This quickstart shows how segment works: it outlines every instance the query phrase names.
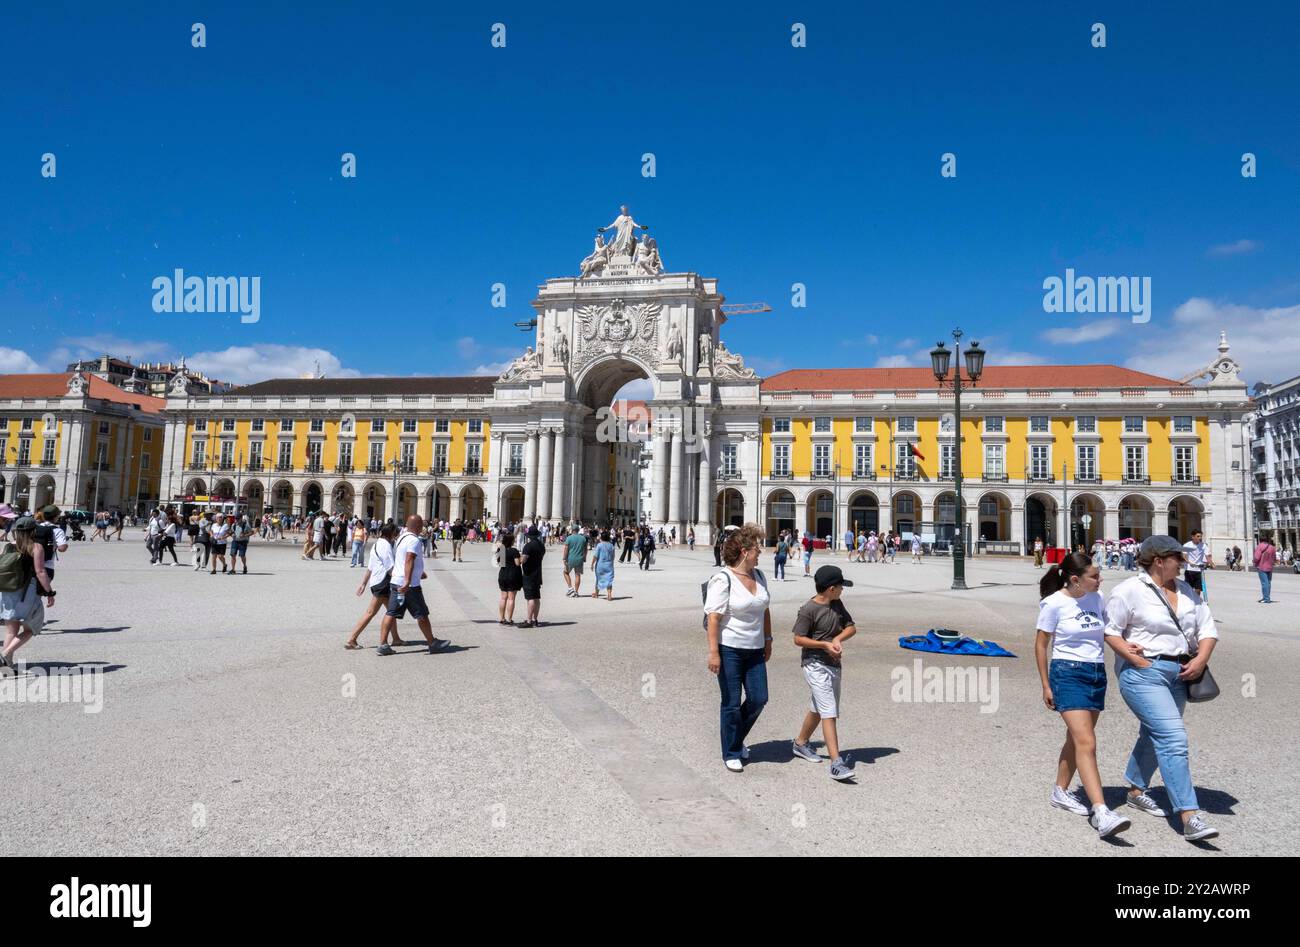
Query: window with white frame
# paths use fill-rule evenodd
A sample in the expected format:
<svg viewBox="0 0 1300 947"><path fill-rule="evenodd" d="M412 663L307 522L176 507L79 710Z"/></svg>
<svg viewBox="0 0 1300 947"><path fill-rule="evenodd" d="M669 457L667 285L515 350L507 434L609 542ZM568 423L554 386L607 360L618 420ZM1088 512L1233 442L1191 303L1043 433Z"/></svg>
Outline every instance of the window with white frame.
<svg viewBox="0 0 1300 947"><path fill-rule="evenodd" d="M1191 416L1175 416L1173 419L1173 433L1184 433L1190 434L1194 432L1193 419Z"/></svg>
<svg viewBox="0 0 1300 947"><path fill-rule="evenodd" d="M945 443L940 445L940 454L939 477L945 479L954 477L955 445L950 443Z"/></svg>
<svg viewBox="0 0 1300 947"><path fill-rule="evenodd" d="M814 444L813 471L814 476L830 476L831 472L831 444Z"/></svg>
<svg viewBox="0 0 1300 947"><path fill-rule="evenodd" d="M1029 427L1030 433L1049 433L1050 429L1049 416L1031 416Z"/></svg>
<svg viewBox="0 0 1300 947"><path fill-rule="evenodd" d="M263 443L260 441L252 441L249 445L249 458L250 468L255 470L260 469L263 458Z"/></svg>
<svg viewBox="0 0 1300 947"><path fill-rule="evenodd" d="M854 418L854 427L855 433L869 433L873 431L873 417L869 416L859 416Z"/></svg>
<svg viewBox="0 0 1300 947"><path fill-rule="evenodd" d="M229 433L236 431L236 425L235 418L232 417L222 418L222 432Z"/></svg>
<svg viewBox="0 0 1300 947"><path fill-rule="evenodd" d="M1096 451L1096 445L1078 445L1076 451L1076 479L1083 481L1097 480Z"/></svg>
<svg viewBox="0 0 1300 947"><path fill-rule="evenodd" d="M1145 433L1145 418L1142 416L1125 416L1123 421L1124 429L1124 433Z"/></svg>
<svg viewBox="0 0 1300 947"><path fill-rule="evenodd" d="M916 418L913 416L901 416L897 418L896 429L899 434L914 434L916 431Z"/></svg>
<svg viewBox="0 0 1300 947"><path fill-rule="evenodd" d="M1001 477L1005 475L1004 444L987 444L984 451L984 477Z"/></svg>
<svg viewBox="0 0 1300 947"><path fill-rule="evenodd" d="M309 469L316 470L321 470L322 460L323 442L319 440L310 440L307 446L307 462Z"/></svg>
<svg viewBox="0 0 1300 947"><path fill-rule="evenodd" d="M1187 483L1192 482L1195 477L1195 452L1193 446L1179 446L1174 448L1174 476L1176 482Z"/></svg>
<svg viewBox="0 0 1300 947"><path fill-rule="evenodd" d="M383 433L385 430L385 420L381 417L375 417L371 419L370 428L371 433Z"/></svg>
<svg viewBox="0 0 1300 947"><path fill-rule="evenodd" d="M720 468L723 476L734 476L737 472L737 444L723 444L721 451L721 459Z"/></svg>
<svg viewBox="0 0 1300 947"><path fill-rule="evenodd" d="M191 467L195 469L203 468L205 464L206 440L201 440L197 439L192 442L191 459Z"/></svg>
<svg viewBox="0 0 1300 947"><path fill-rule="evenodd" d="M854 475L859 477L869 475L873 470L873 444L855 444Z"/></svg>
<svg viewBox="0 0 1300 947"><path fill-rule="evenodd" d="M258 433L264 432L265 426L265 419L260 417L251 419L251 432Z"/></svg>
<svg viewBox="0 0 1300 947"><path fill-rule="evenodd" d="M786 444L777 444L773 446L772 474L776 476L787 476L790 472L790 445Z"/></svg>
<svg viewBox="0 0 1300 947"><path fill-rule="evenodd" d="M153 431L152 428L144 428L143 433L143 442L148 443L152 441L152 435Z"/></svg>
<svg viewBox="0 0 1300 947"><path fill-rule="evenodd" d="M914 478L916 474L915 458L910 443L897 443L895 473L898 478Z"/></svg>
<svg viewBox="0 0 1300 947"><path fill-rule="evenodd" d="M449 432L449 418L436 418L434 422L434 432L440 434L445 434Z"/></svg>
<svg viewBox="0 0 1300 947"><path fill-rule="evenodd" d="M280 469L284 470L288 470L292 469L293 463L292 452L293 454L293 443L290 441L280 441L278 444L278 451L277 462Z"/></svg>
<svg viewBox="0 0 1300 947"><path fill-rule="evenodd" d="M339 441L338 458L338 465L345 470L350 470L353 462L353 442L349 440Z"/></svg>
<svg viewBox="0 0 1300 947"><path fill-rule="evenodd" d="M791 418L787 417L778 417L773 419L773 433L790 433L791 429Z"/></svg>
<svg viewBox="0 0 1300 947"><path fill-rule="evenodd" d="M827 416L814 417L814 433L830 433L832 429L832 419Z"/></svg>
<svg viewBox="0 0 1300 947"><path fill-rule="evenodd" d="M56 456L55 452L56 442L54 438L45 438L44 441L42 457L42 464L46 466L53 466L56 460Z"/></svg>
<svg viewBox="0 0 1300 947"><path fill-rule="evenodd" d="M1051 454L1049 445L1033 445L1030 449L1030 476L1032 480L1045 481L1051 479Z"/></svg>
<svg viewBox="0 0 1300 947"><path fill-rule="evenodd" d="M222 469L229 469L233 468L234 453L234 442L227 440L220 443L219 462Z"/></svg>
<svg viewBox="0 0 1300 947"><path fill-rule="evenodd" d="M434 469L440 472L446 472L448 463L448 446L445 442L434 445Z"/></svg>
<svg viewBox="0 0 1300 947"><path fill-rule="evenodd" d="M509 457L509 465L508 469L513 473L522 473L524 464L524 455L525 445L522 443L515 442L510 444Z"/></svg>
<svg viewBox="0 0 1300 947"><path fill-rule="evenodd" d="M474 472L480 470L482 444L468 444L467 449L466 472Z"/></svg>
<svg viewBox="0 0 1300 947"><path fill-rule="evenodd" d="M415 455L416 443L407 441L401 444L400 453L400 461L402 472L413 472L415 469Z"/></svg>
<svg viewBox="0 0 1300 947"><path fill-rule="evenodd" d="M1075 420L1075 427L1076 433L1096 434L1096 416L1078 416Z"/></svg>
<svg viewBox="0 0 1300 947"><path fill-rule="evenodd" d="M369 448L369 457L368 466L373 471L383 470L385 461L384 452L384 442L380 441L370 443Z"/></svg>
<svg viewBox="0 0 1300 947"><path fill-rule="evenodd" d="M309 422L309 433L323 433L324 429L324 419L319 417L315 418L311 418Z"/></svg>
<svg viewBox="0 0 1300 947"><path fill-rule="evenodd" d="M984 419L984 429L985 433L996 434L1000 434L1004 433L1004 418L1001 416L986 416Z"/></svg>
<svg viewBox="0 0 1300 947"><path fill-rule="evenodd" d="M196 418L194 421L194 430L197 432L207 432L207 418ZM101 424L101 429L100 433L105 433Z"/></svg>
<svg viewBox="0 0 1300 947"><path fill-rule="evenodd" d="M279 424L280 433L290 433L294 431L295 427L295 419L291 418L281 418Z"/></svg>
<svg viewBox="0 0 1300 947"><path fill-rule="evenodd" d="M467 421L467 433L474 434L481 434L483 427L483 420L480 418L472 418Z"/></svg>
<svg viewBox="0 0 1300 947"><path fill-rule="evenodd" d="M402 422L402 432L405 434L412 434L417 433L417 422L415 418L404 418Z"/></svg>
<svg viewBox="0 0 1300 947"><path fill-rule="evenodd" d="M1129 480L1141 480L1146 476L1145 453L1145 445L1127 445L1125 449L1125 478Z"/></svg>
<svg viewBox="0 0 1300 947"><path fill-rule="evenodd" d="M142 471L151 469L151 454L145 453L141 455L140 469Z"/></svg>

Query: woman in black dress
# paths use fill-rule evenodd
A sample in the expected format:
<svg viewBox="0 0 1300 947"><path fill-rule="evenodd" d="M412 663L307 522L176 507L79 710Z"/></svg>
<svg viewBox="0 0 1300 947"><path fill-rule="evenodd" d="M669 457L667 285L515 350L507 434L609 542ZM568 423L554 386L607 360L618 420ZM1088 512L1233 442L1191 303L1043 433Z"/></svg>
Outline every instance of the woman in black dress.
<svg viewBox="0 0 1300 947"><path fill-rule="evenodd" d="M523 576L519 561L520 552L515 547L513 533L507 531L500 536L501 548L498 584L501 592L499 604L499 625L514 625L513 614L517 592L521 590L523 585Z"/></svg>

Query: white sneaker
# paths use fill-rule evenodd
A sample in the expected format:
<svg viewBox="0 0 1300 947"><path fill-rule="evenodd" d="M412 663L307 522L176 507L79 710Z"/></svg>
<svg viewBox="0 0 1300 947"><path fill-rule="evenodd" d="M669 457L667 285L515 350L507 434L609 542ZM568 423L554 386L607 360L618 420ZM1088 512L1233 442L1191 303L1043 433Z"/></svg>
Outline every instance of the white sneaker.
<svg viewBox="0 0 1300 947"><path fill-rule="evenodd" d="M1098 831L1099 837L1105 838L1119 833L1129 828L1131 824L1129 819L1119 815L1108 808L1103 806L1097 806L1089 819L1090 824Z"/></svg>
<svg viewBox="0 0 1300 947"><path fill-rule="evenodd" d="M1091 813L1087 806L1082 803L1077 795L1062 789L1058 786L1054 786L1050 799L1051 805L1081 816L1087 816Z"/></svg>
<svg viewBox="0 0 1300 947"><path fill-rule="evenodd" d="M728 759L724 761L725 767L732 772L739 773L743 772L744 767L742 761L739 759Z"/></svg>

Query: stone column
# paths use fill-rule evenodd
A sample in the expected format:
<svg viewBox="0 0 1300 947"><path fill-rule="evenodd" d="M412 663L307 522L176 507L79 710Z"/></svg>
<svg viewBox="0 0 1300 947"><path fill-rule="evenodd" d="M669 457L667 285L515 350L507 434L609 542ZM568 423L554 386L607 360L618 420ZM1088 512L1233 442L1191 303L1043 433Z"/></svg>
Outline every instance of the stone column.
<svg viewBox="0 0 1300 947"><path fill-rule="evenodd" d="M538 489L539 453L538 432L534 430L527 431L525 451L525 482L524 517L530 520L536 517L538 506L537 499Z"/></svg>
<svg viewBox="0 0 1300 947"><path fill-rule="evenodd" d="M544 427L539 433L540 440L539 447L540 456L538 464L537 487L537 505L536 514L538 518L545 520L550 519L552 514L552 430Z"/></svg>
<svg viewBox="0 0 1300 947"><path fill-rule="evenodd" d="M1015 542L1020 546L1021 554L1032 554L1032 539L1028 540L1030 545L1026 546L1024 510L1023 506L1011 506L1009 540Z"/></svg>
<svg viewBox="0 0 1300 947"><path fill-rule="evenodd" d="M671 432L661 432L657 431L653 441L653 466L651 486L652 506L649 515L653 525L656 529L666 522L668 515L667 495L670 443Z"/></svg>
<svg viewBox="0 0 1300 947"><path fill-rule="evenodd" d="M567 488L569 477L567 445L568 437L564 428L560 427L554 431L554 458L552 479L551 516L565 519L571 511L569 505Z"/></svg>
<svg viewBox="0 0 1300 947"><path fill-rule="evenodd" d="M1104 532L1101 534L1103 538L1112 539L1118 539L1120 522L1119 512L1118 508L1108 508L1104 510ZM1032 544L1032 537L1028 540ZM1032 547L1027 551L1032 552Z"/></svg>
<svg viewBox="0 0 1300 947"><path fill-rule="evenodd" d="M1169 526L1168 507L1157 505L1152 514L1152 535L1167 535Z"/></svg>
<svg viewBox="0 0 1300 947"><path fill-rule="evenodd" d="M712 458L714 454L711 436L700 436L700 450L697 460L698 473L697 478L697 517L696 532L697 544L710 545L713 540L712 534L713 528L712 516L714 511L714 494Z"/></svg>
<svg viewBox="0 0 1300 947"><path fill-rule="evenodd" d="M684 439L681 431L675 431L672 436L668 494L669 506L667 519L669 524L676 527L679 538L684 535L683 520L684 444Z"/></svg>

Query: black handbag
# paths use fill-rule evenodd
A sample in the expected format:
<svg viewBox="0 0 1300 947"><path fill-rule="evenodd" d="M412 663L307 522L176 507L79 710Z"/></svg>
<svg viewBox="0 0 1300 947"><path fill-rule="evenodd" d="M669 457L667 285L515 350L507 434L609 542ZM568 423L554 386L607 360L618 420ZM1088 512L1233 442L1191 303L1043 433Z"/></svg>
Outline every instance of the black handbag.
<svg viewBox="0 0 1300 947"><path fill-rule="evenodd" d="M1207 665L1200 676L1186 681L1187 697L1188 702L1207 702L1219 696L1220 690ZM1164 595L1154 584L1144 583L1149 585L1169 613L1172 621L1187 642L1194 658L1198 650L1183 629L1174 610Z"/></svg>

